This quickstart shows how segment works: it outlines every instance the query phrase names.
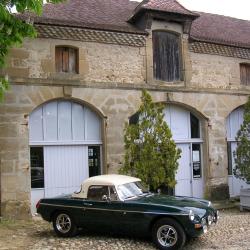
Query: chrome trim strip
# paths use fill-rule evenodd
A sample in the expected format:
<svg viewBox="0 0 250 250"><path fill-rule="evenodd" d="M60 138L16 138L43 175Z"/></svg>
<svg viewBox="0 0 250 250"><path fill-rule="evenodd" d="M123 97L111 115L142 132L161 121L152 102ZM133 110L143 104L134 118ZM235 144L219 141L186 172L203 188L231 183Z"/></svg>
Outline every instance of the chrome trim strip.
<svg viewBox="0 0 250 250"><path fill-rule="evenodd" d="M97 208L92 208L84 206L80 207L82 206L76 207L78 206L72 206L68 205L68 206L63 205L59 205L46 203L40 203L40 205L54 206L59 207L75 208L85 210L92 210L105 211L118 212L125 213L123 212L130 213L138 213L149 214L166 215L172 215L185 216L189 216L189 214L176 213L158 212L147 212L137 211L129 210L131 211L125 210L116 209L118 210L111 209Z"/></svg>

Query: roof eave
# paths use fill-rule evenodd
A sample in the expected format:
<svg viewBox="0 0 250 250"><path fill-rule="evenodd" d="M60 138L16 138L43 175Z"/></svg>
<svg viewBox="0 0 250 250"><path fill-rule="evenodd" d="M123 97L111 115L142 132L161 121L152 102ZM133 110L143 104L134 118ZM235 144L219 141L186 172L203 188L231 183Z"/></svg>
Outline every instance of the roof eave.
<svg viewBox="0 0 250 250"><path fill-rule="evenodd" d="M34 21L34 25L41 25L50 26L65 27L82 29L86 29L93 30L110 32L125 33L130 34L143 35L147 35L149 34L145 31L139 30L128 30L124 28L120 27L115 28L113 27L96 27L99 25L93 24L78 24L74 23L68 24L58 22L42 21Z"/></svg>
<svg viewBox="0 0 250 250"><path fill-rule="evenodd" d="M198 14L184 14L176 12L169 11L165 11L153 9L149 9L147 8L141 7L134 13L133 14L128 20L129 23L135 23L137 19L141 17L141 16L147 12L156 13L164 14L169 15L174 15L184 18L182 19L187 19L191 21L192 21L196 19L201 16Z"/></svg>

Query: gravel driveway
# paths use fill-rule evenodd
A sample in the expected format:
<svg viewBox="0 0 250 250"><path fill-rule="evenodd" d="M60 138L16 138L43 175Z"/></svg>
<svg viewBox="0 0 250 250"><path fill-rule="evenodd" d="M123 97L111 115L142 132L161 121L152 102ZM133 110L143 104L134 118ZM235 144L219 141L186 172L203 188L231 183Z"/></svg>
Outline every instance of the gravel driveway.
<svg viewBox="0 0 250 250"><path fill-rule="evenodd" d="M33 249L37 250L56 249L64 249L103 250L127 250L131 249L142 250L151 250L155 249L150 240L143 240L127 238L122 238L107 236L93 235L86 235L82 233L74 238L66 239L58 238L54 233L50 224L43 221L39 218L29 222L5 222L0 223L0 249ZM221 211L221 218L218 224L210 229L208 233L197 239L189 241L185 247L186 250L197 249L223 249L228 250L232 249L239 250L247 249L250 250L250 212L240 212L235 209L233 210L229 210Z"/></svg>

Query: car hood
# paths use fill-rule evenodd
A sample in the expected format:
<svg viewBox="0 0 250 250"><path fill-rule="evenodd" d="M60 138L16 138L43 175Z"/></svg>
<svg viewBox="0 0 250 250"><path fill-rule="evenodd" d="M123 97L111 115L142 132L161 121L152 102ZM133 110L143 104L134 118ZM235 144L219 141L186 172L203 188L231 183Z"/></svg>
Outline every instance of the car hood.
<svg viewBox="0 0 250 250"><path fill-rule="evenodd" d="M204 216L206 212L209 208L208 203L209 205L209 201L205 200L187 197L175 196L162 195L158 194L153 194L153 195L141 198L139 202L145 203L143 204L147 203L151 205L159 205L163 206L170 207L180 208L187 211L191 210L195 213L202 217L203 216Z"/></svg>

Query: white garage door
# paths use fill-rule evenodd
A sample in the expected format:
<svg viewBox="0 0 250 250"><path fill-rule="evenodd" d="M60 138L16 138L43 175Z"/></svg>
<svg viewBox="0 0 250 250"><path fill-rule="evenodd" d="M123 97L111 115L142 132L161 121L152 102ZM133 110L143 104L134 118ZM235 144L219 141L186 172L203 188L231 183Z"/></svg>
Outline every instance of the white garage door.
<svg viewBox="0 0 250 250"><path fill-rule="evenodd" d="M31 163L31 197L32 211L35 212L35 204L40 198L68 194L78 190L82 181L89 177L89 167L91 168L91 173L96 175L101 173L100 164L101 129L101 120L97 114L88 108L84 106L74 102L62 100L58 100L47 103L39 107L32 112L29 120ZM89 166L90 159L91 165Z"/></svg>
<svg viewBox="0 0 250 250"><path fill-rule="evenodd" d="M88 146L44 146L44 167L45 189L45 197L51 197L64 194L68 194L73 192L79 189L82 181L89 177L88 164Z"/></svg>
<svg viewBox="0 0 250 250"><path fill-rule="evenodd" d="M228 151L228 180L230 197L235 197L240 195L240 189L245 188L250 188L250 185L249 185L244 181L237 178L233 175L233 171L235 163L234 158L234 151L235 153L237 147L237 143L235 138L240 127L243 122L243 117L244 109L241 107L235 110L228 116L227 121L227 131Z"/></svg>
<svg viewBox="0 0 250 250"><path fill-rule="evenodd" d="M188 196L192 197L203 198L204 188L204 184L202 164L202 145L203 141L201 135L200 122L198 118L189 111L181 107L174 105L167 105L164 111L165 115L165 120L169 126L171 130L173 137L178 148L182 149L181 157L179 160L179 167L176 175L176 179L177 183L175 187L175 195L184 196Z"/></svg>

